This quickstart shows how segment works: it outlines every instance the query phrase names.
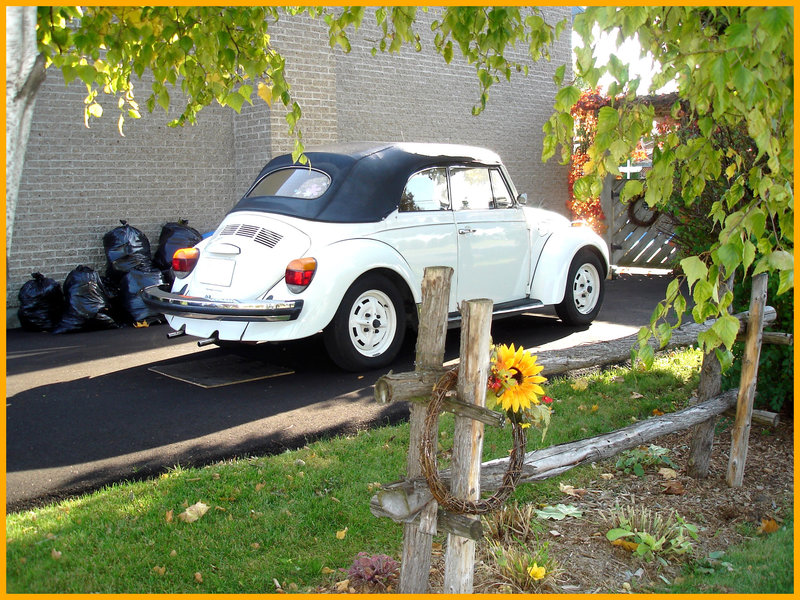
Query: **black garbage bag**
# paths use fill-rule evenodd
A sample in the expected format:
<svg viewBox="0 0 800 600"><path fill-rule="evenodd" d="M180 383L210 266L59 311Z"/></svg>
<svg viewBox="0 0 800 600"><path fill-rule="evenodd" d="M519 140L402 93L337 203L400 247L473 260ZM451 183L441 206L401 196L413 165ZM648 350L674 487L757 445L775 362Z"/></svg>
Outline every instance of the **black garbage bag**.
<svg viewBox="0 0 800 600"><path fill-rule="evenodd" d="M127 224L126 220L120 220L121 225L106 233L103 237L103 243L107 259L106 276L115 281L119 281L124 274L135 268L144 269L150 269L152 265L150 243L145 234L136 228Z"/></svg>
<svg viewBox="0 0 800 600"><path fill-rule="evenodd" d="M108 293L98 273L91 268L83 265L79 265L69 273L65 280L63 288L67 306L59 324L52 333L66 333L86 330L115 328L119 326L110 315L110 302Z"/></svg>
<svg viewBox="0 0 800 600"><path fill-rule="evenodd" d="M60 321L64 310L64 297L61 286L58 282L37 272L31 274L32 279L23 284L18 294L19 303L18 316L22 328L29 331L50 331L56 327Z"/></svg>
<svg viewBox="0 0 800 600"><path fill-rule="evenodd" d="M122 277L119 287L119 300L124 311L126 320L132 323L142 322L161 314L146 305L139 293L144 287L163 284L164 280L161 270L153 268L149 270L132 269Z"/></svg>
<svg viewBox="0 0 800 600"><path fill-rule="evenodd" d="M183 248L192 247L202 240L202 235L195 229L189 226L187 220L181 219L177 222L171 222L167 223L162 227L157 248L153 258L153 263L156 268L163 270L167 270L171 268L172 258L176 250Z"/></svg>

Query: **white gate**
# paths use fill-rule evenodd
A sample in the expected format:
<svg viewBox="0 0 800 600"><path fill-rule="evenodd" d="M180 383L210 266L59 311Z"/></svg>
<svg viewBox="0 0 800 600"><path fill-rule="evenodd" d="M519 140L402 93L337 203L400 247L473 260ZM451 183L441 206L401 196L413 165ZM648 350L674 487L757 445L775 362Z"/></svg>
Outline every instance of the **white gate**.
<svg viewBox="0 0 800 600"><path fill-rule="evenodd" d="M611 177L607 180L603 193L603 209L606 216L608 228L606 236L611 252L611 264L620 267L635 267L653 269L671 269L676 249L671 243L673 235L671 222L665 215L651 211L642 198L637 199L630 205L621 203L619 197L626 180Z"/></svg>

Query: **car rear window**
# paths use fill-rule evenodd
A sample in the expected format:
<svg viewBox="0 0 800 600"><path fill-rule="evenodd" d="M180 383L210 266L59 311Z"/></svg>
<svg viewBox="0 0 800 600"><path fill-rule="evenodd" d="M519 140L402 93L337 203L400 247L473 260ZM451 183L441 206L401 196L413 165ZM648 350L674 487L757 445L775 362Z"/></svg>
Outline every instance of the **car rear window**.
<svg viewBox="0 0 800 600"><path fill-rule="evenodd" d="M246 196L247 198L269 196L278 196L302 199L314 199L320 197L330 186L331 178L324 172L306 167L280 169L267 174L257 182Z"/></svg>

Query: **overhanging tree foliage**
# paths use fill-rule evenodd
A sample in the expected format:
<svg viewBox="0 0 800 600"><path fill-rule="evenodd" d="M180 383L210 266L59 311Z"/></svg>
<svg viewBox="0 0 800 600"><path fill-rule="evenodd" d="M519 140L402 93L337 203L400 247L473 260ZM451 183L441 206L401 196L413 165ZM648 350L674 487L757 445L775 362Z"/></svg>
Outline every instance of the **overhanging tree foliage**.
<svg viewBox="0 0 800 600"><path fill-rule="evenodd" d="M599 193L606 174L615 174L640 139L653 137L654 108L636 101L639 79L630 78L627 67L614 55L605 67L597 67L591 53L599 32L615 32L623 38L637 36L644 53L650 52L662 68L652 81L651 92L676 79L679 96L672 109L674 118L697 124L697 136L680 136L675 130L657 140L653 155L653 166L644 180L628 180L620 196L623 202L643 192L648 205L658 208L667 204L673 194L674 176L679 175L681 201L689 208L699 200L706 186L725 178L725 189L711 206L706 218L712 221L716 237L710 247L681 261L684 276L695 304L691 314L697 323L716 316L717 323L698 340L706 352L716 348L723 364L730 362L730 351L736 336L735 320L726 313L734 295L721 292L721 283L733 276L744 278L766 271L776 273L780 281L778 294L793 289L793 10L786 7L590 7L573 22L585 45L577 50L576 75L594 87L606 72L614 78L609 90L616 102L599 110L596 134L582 178L574 186L576 195L588 198ZM639 359L652 363L652 349L646 342L652 334L665 344L676 324L668 319L671 309L679 322L688 308L678 278L669 285L666 298L655 310L650 325L640 332ZM567 86L558 92L555 115L547 122L544 159L554 156L560 143L562 160L566 162L572 147L572 119L568 112L581 93L576 86ZM754 145L745 149L724 143L724 136L715 135L720 127L730 130L744 129Z"/></svg>

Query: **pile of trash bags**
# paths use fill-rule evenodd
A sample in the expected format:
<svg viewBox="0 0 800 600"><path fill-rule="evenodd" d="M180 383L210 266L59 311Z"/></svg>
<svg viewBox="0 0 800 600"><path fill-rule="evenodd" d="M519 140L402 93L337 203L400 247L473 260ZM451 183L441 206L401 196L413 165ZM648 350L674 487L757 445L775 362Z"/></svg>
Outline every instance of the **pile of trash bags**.
<svg viewBox="0 0 800 600"><path fill-rule="evenodd" d="M103 235L103 244L107 261L104 277L89 266L79 265L68 274L62 287L58 282L39 273L32 273L32 278L21 287L18 295L19 303L18 315L22 328L31 331L49 331L53 333L63 333L120 327L127 324L148 325L161 321L161 316L145 305L139 293L144 287L172 282L171 256L179 248L193 246L202 239L202 235L184 220L165 224L162 228L155 256L151 258L151 249L149 241L144 233L122 220L120 225Z"/></svg>

